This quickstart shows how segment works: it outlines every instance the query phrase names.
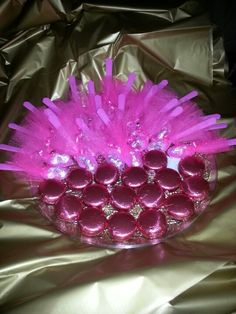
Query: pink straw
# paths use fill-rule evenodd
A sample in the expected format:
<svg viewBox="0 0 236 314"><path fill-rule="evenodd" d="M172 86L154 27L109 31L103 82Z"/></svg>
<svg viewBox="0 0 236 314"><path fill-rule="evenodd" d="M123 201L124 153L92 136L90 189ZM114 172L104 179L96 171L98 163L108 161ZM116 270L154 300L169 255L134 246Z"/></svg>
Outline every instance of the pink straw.
<svg viewBox="0 0 236 314"><path fill-rule="evenodd" d="M95 89L94 82L91 80L89 80L88 83L88 89L89 95L95 95Z"/></svg>
<svg viewBox="0 0 236 314"><path fill-rule="evenodd" d="M107 58L105 61L106 75L108 77L112 77L112 64L113 62L111 58Z"/></svg>
<svg viewBox="0 0 236 314"><path fill-rule="evenodd" d="M220 124L216 124L211 127L208 129L209 131L214 130L227 128L227 124L225 123L218 123Z"/></svg>
<svg viewBox="0 0 236 314"><path fill-rule="evenodd" d="M0 150L8 151L9 152L20 153L21 151L21 149L17 147L4 144L0 144Z"/></svg>
<svg viewBox="0 0 236 314"><path fill-rule="evenodd" d="M108 116L104 110L103 108L99 108L97 111L97 113L100 118L104 123L104 124L108 125L110 124L110 120Z"/></svg>
<svg viewBox="0 0 236 314"><path fill-rule="evenodd" d="M228 139L227 142L229 146L236 146L236 138L234 139Z"/></svg>
<svg viewBox="0 0 236 314"><path fill-rule="evenodd" d="M172 99L162 108L160 112L166 112L172 109L178 105L179 103L178 99L174 98Z"/></svg>
<svg viewBox="0 0 236 314"><path fill-rule="evenodd" d="M8 127L21 133L27 134L28 135L32 135L30 131L24 127L22 127L14 123L9 123Z"/></svg>
<svg viewBox="0 0 236 314"><path fill-rule="evenodd" d="M170 117L176 117L182 113L183 112L183 108L179 106L180 107L175 108L170 114Z"/></svg>
<svg viewBox="0 0 236 314"><path fill-rule="evenodd" d="M0 170L13 171L23 171L22 169L16 166L15 166L8 164L0 163Z"/></svg>
<svg viewBox="0 0 236 314"><path fill-rule="evenodd" d="M179 99L179 104L181 104L190 100L193 98L196 98L194 97L198 96L198 92L197 91L193 91L191 92Z"/></svg>
<svg viewBox="0 0 236 314"><path fill-rule="evenodd" d="M23 104L24 107L30 111L34 113L39 110L29 102L27 101L26 100Z"/></svg>
<svg viewBox="0 0 236 314"><path fill-rule="evenodd" d="M163 80L158 84L151 87L151 88L145 97L145 101L147 102L156 94L161 90L165 88L168 84L168 81L167 80Z"/></svg>
<svg viewBox="0 0 236 314"><path fill-rule="evenodd" d="M177 134L172 137L172 140L175 141L179 140L184 137L189 136L189 135L202 130L207 128L210 127L215 124L215 119L210 118L210 119L204 121L199 123L188 129L184 130L184 131Z"/></svg>
<svg viewBox="0 0 236 314"><path fill-rule="evenodd" d="M89 130L88 126L87 125L82 118L76 118L76 123L81 130L85 131L85 132Z"/></svg>
<svg viewBox="0 0 236 314"><path fill-rule="evenodd" d="M75 76L71 75L68 79L70 88L72 95L73 99L77 100L78 98L78 93L77 89L76 80Z"/></svg>
<svg viewBox="0 0 236 314"><path fill-rule="evenodd" d="M118 94L118 108L120 111L124 111L125 107L126 96L124 94L120 94L119 96Z"/></svg>
<svg viewBox="0 0 236 314"><path fill-rule="evenodd" d="M53 111L55 112L59 112L59 109L54 103L51 99L47 98L43 98L42 101L45 105Z"/></svg>
<svg viewBox="0 0 236 314"><path fill-rule="evenodd" d="M210 118L215 118L213 119L218 120L222 117L221 116L220 114L210 114L212 115L203 116L203 119L206 120Z"/></svg>
<svg viewBox="0 0 236 314"><path fill-rule="evenodd" d="M61 128L62 124L61 126L60 120L57 117L55 113L51 110L49 109L45 109L44 112L46 115L49 121L57 130Z"/></svg>
<svg viewBox="0 0 236 314"><path fill-rule="evenodd" d="M96 109L98 109L102 107L102 99L100 95L96 95L95 97L95 101Z"/></svg>
<svg viewBox="0 0 236 314"><path fill-rule="evenodd" d="M135 73L131 73L128 75L128 79L126 84L126 88L127 92L131 90L133 84L136 78L136 74Z"/></svg>

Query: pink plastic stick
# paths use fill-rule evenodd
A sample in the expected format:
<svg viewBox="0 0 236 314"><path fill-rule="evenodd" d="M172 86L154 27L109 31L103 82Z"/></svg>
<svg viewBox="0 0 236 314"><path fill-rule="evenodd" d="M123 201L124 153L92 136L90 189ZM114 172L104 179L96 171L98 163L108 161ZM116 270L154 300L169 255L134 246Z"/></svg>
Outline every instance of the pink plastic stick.
<svg viewBox="0 0 236 314"><path fill-rule="evenodd" d="M124 111L125 107L126 96L124 94L120 94L119 96L118 94L118 108L120 111Z"/></svg>
<svg viewBox="0 0 236 314"><path fill-rule="evenodd" d="M112 75L112 64L113 62L111 58L107 58L105 61L106 75L107 77L111 77Z"/></svg>
<svg viewBox="0 0 236 314"><path fill-rule="evenodd" d="M103 108L99 108L97 111L98 116L99 116L104 123L104 124L109 125L110 121L109 117L108 116L104 110Z"/></svg>
<svg viewBox="0 0 236 314"><path fill-rule="evenodd" d="M231 146L236 146L236 139L231 139L227 140L228 145Z"/></svg>
<svg viewBox="0 0 236 314"><path fill-rule="evenodd" d="M155 93L159 92L161 90L167 86L168 85L168 81L166 80L162 80L159 84L155 85L156 89L155 88Z"/></svg>
<svg viewBox="0 0 236 314"><path fill-rule="evenodd" d="M102 99L100 95L96 95L95 98L96 109L98 109L102 107Z"/></svg>
<svg viewBox="0 0 236 314"><path fill-rule="evenodd" d="M211 118L206 120L206 119L190 128L185 130L184 131L177 134L172 137L172 141L173 140L175 141L187 136L196 132L207 128L210 127L215 124L215 119L213 118Z"/></svg>
<svg viewBox="0 0 236 314"><path fill-rule="evenodd" d="M87 125L82 118L76 118L76 123L80 129L84 131L88 131L89 129Z"/></svg>
<svg viewBox="0 0 236 314"><path fill-rule="evenodd" d="M72 95L72 96L76 101L78 97L77 85L76 84L76 80L75 76L71 76L73 75L69 76L68 81L69 79L69 84Z"/></svg>
<svg viewBox="0 0 236 314"><path fill-rule="evenodd" d="M49 109L45 109L44 112L46 115L49 121L57 130L61 128L61 126L62 126L60 121L56 115L53 111Z"/></svg>
<svg viewBox="0 0 236 314"><path fill-rule="evenodd" d="M94 82L91 80L89 80L88 83L88 91L90 95L95 95L95 89Z"/></svg>
<svg viewBox="0 0 236 314"><path fill-rule="evenodd" d="M210 118L215 118L213 119L218 120L222 117L221 116L220 114L212 114L210 115L204 116L203 119L206 120Z"/></svg>
<svg viewBox="0 0 236 314"><path fill-rule="evenodd" d="M23 104L24 107L30 111L34 113L39 110L29 102L27 101L26 100Z"/></svg>
<svg viewBox="0 0 236 314"><path fill-rule="evenodd" d="M128 76L128 81L127 79L126 87L127 91L130 91L134 82L136 78L136 74L134 73L130 73Z"/></svg>
<svg viewBox="0 0 236 314"><path fill-rule="evenodd" d="M161 90L167 86L168 85L168 81L166 80L162 80L159 84L152 86L148 93L147 94L145 98L146 103L147 102L156 94Z"/></svg>
<svg viewBox="0 0 236 314"><path fill-rule="evenodd" d="M24 127L22 127L14 123L9 123L8 127L21 133L27 134L28 135L32 135L30 131Z"/></svg>
<svg viewBox="0 0 236 314"><path fill-rule="evenodd" d="M59 108L56 106L52 100L46 97L47 98L43 98L42 101L45 105L53 111L55 112L59 112Z"/></svg>
<svg viewBox="0 0 236 314"><path fill-rule="evenodd" d="M197 91L193 91L191 92L179 99L179 104L181 104L190 100L196 97L197 95L198 97L198 93Z"/></svg>
<svg viewBox="0 0 236 314"><path fill-rule="evenodd" d="M0 163L0 170L13 171L23 171L22 169L16 166L15 166L8 164Z"/></svg>
<svg viewBox="0 0 236 314"><path fill-rule="evenodd" d="M21 149L18 147L8 145L4 144L0 144L0 150L4 150L5 151L17 153L21 152Z"/></svg>
<svg viewBox="0 0 236 314"><path fill-rule="evenodd" d="M216 124L214 125L208 129L209 131L214 130L227 128L228 125L225 123L218 123L220 124Z"/></svg>
<svg viewBox="0 0 236 314"><path fill-rule="evenodd" d="M170 114L170 117L176 117L182 113L183 112L183 108L179 106L180 107L175 108Z"/></svg>
<svg viewBox="0 0 236 314"><path fill-rule="evenodd" d="M178 99L174 98L170 100L160 111L161 112L166 112L174 108L179 104Z"/></svg>

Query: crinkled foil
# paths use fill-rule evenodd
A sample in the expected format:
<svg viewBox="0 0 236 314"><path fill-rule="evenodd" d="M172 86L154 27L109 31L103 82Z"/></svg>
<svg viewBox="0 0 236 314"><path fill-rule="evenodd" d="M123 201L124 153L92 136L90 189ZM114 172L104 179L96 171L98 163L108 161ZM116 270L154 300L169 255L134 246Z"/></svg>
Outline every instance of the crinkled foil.
<svg viewBox="0 0 236 314"><path fill-rule="evenodd" d="M0 313L21 313L106 314L193 313L210 314L234 313L236 306L236 264L235 228L236 224L235 196L236 192L236 150L217 156L218 174L218 183L209 207L188 230L165 242L148 248L128 250L98 248L73 241L57 232L37 211L37 200L31 197L27 184L15 178L11 173L0 172L0 253ZM10 121L20 122L25 113L21 102L29 100L38 106L42 97L67 97L67 76L74 74L85 83L92 77L98 89L98 79L103 73L104 58L111 55L114 59L114 73L124 81L132 70L138 75L134 87L139 88L147 79L157 82L162 79L169 79L169 86L177 90L181 95L193 89L199 90L198 102L206 113L218 112L224 115L224 120L230 125L223 135L230 137L236 136L235 116L236 112L236 95L231 85L225 78L226 65L222 40L197 1L190 1L171 8L148 5L144 2L135 5L107 3L52 0L18 0L2 0L0 4L0 141L5 144L11 136L7 126ZM1 153L0 160L6 157Z"/></svg>

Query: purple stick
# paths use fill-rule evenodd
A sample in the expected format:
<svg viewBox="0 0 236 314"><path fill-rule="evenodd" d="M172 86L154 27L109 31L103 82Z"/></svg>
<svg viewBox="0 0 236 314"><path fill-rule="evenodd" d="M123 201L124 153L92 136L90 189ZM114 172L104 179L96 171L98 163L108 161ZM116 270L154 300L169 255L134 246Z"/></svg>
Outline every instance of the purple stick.
<svg viewBox="0 0 236 314"><path fill-rule="evenodd" d="M47 98L43 98L42 101L45 105L53 111L55 112L59 112L59 109L54 103L51 99Z"/></svg>
<svg viewBox="0 0 236 314"><path fill-rule="evenodd" d="M113 62L111 58L107 58L105 61L106 75L107 77L111 77L112 75L112 64Z"/></svg>

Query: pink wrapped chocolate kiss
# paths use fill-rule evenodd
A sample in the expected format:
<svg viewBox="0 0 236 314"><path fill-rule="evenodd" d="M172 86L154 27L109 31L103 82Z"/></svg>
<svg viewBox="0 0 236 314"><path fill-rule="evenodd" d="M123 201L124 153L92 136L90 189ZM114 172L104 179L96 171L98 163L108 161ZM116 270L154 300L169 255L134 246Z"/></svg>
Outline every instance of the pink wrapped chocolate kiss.
<svg viewBox="0 0 236 314"><path fill-rule="evenodd" d="M175 190L181 187L181 180L180 176L177 171L174 171L176 170L165 168L167 169L162 169L157 172L156 176L156 180L162 188L166 190L171 191Z"/></svg>
<svg viewBox="0 0 236 314"><path fill-rule="evenodd" d="M143 168L139 167L132 167L128 169L123 173L122 180L125 185L132 188L136 188L141 186L145 183L147 182L147 174Z"/></svg>
<svg viewBox="0 0 236 314"><path fill-rule="evenodd" d="M39 187L39 192L43 201L48 204L55 204L61 196L65 193L66 189L66 187L64 183L53 179L49 179L42 182Z"/></svg>
<svg viewBox="0 0 236 314"><path fill-rule="evenodd" d="M144 154L143 159L143 163L146 168L155 170L159 170L163 168L166 168L167 164L167 157L165 153L161 151L157 150L152 150Z"/></svg>
<svg viewBox="0 0 236 314"><path fill-rule="evenodd" d="M95 208L90 207L83 210L80 216L79 221L80 228L82 235L92 237L100 235L105 229L107 225L107 221L102 211L96 208Z"/></svg>
<svg viewBox="0 0 236 314"><path fill-rule="evenodd" d="M203 160L198 157L192 156L188 156L180 160L178 167L179 171L182 176L192 176L197 175L202 176L205 170L205 164Z"/></svg>
<svg viewBox="0 0 236 314"><path fill-rule="evenodd" d="M151 239L160 238L161 238L166 235L167 229L167 223L165 215L161 212L155 209L151 209L153 210L146 210L141 213L137 221L139 230L140 230L144 237Z"/></svg>
<svg viewBox="0 0 236 314"><path fill-rule="evenodd" d="M104 186L97 184L92 184L94 185L90 185L85 188L83 194L83 200L86 205L96 207L100 207L106 204L109 198L109 195L107 190Z"/></svg>
<svg viewBox="0 0 236 314"><path fill-rule="evenodd" d="M112 190L111 195L112 204L116 209L121 210L128 210L132 208L134 206L136 197L135 191L130 188L125 186L117 186Z"/></svg>
<svg viewBox="0 0 236 314"><path fill-rule="evenodd" d="M190 200L188 196L183 194L175 194L168 197L165 203L165 207L169 216L174 219L178 220L179 221L186 221L190 219L193 216L194 212L194 204L192 200Z"/></svg>
<svg viewBox="0 0 236 314"><path fill-rule="evenodd" d="M67 176L66 179L67 184L70 189L75 190L79 190L84 188L91 183L92 179L92 174L87 170L83 168L75 168L77 169L72 169Z"/></svg>
<svg viewBox="0 0 236 314"><path fill-rule="evenodd" d="M160 206L164 201L164 194L162 188L158 185L160 184L146 184L140 188L137 194L138 200L141 205L148 208L151 208Z"/></svg>
<svg viewBox="0 0 236 314"><path fill-rule="evenodd" d="M134 234L136 229L136 222L134 218L131 214L123 212L119 212L121 213L115 213L109 220L109 232L111 236L115 241L119 241L120 242L129 240Z"/></svg>
<svg viewBox="0 0 236 314"><path fill-rule="evenodd" d="M99 165L96 171L95 175L95 179L98 183L106 185L112 184L116 182L118 178L118 171L116 167L114 165L105 163L107 164L105 164Z"/></svg>
<svg viewBox="0 0 236 314"><path fill-rule="evenodd" d="M189 177L184 181L183 188L186 194L192 199L197 201L201 201L207 198L209 194L210 189L209 188L209 184L206 180L199 176L191 176L193 177Z"/></svg>
<svg viewBox="0 0 236 314"><path fill-rule="evenodd" d="M55 213L57 217L58 218L64 221L71 222L77 222L78 220L83 207L82 204L82 203L78 197L73 195L63 195L56 204L55 207Z"/></svg>

